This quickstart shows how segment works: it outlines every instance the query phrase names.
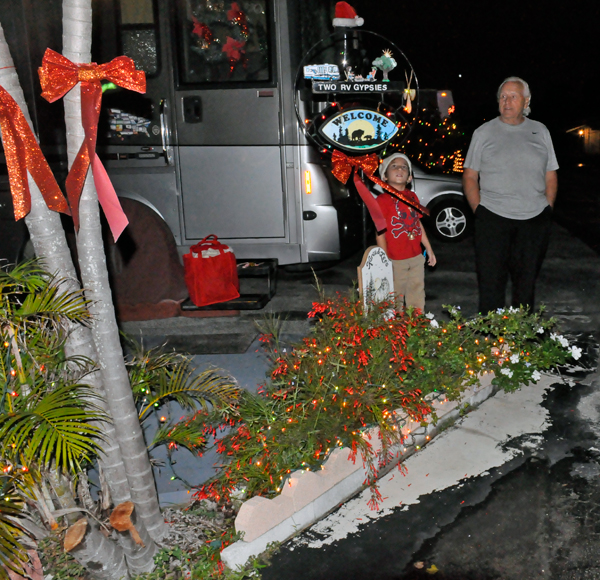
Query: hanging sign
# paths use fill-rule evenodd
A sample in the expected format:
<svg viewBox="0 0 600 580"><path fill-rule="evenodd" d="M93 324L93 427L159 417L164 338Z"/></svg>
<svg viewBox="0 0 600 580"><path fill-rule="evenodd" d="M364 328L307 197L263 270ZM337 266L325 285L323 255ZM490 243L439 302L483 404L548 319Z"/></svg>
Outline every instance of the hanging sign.
<svg viewBox="0 0 600 580"><path fill-rule="evenodd" d="M352 109L346 109L333 116L320 126L319 134L335 147L350 152L363 152L378 149L391 140L398 133L398 127L390 118L375 111L364 108L356 108Z"/></svg>
<svg viewBox="0 0 600 580"><path fill-rule="evenodd" d="M312 93L375 93L398 92L403 91L405 86L403 82L381 82L358 81L354 82L334 81L312 81Z"/></svg>

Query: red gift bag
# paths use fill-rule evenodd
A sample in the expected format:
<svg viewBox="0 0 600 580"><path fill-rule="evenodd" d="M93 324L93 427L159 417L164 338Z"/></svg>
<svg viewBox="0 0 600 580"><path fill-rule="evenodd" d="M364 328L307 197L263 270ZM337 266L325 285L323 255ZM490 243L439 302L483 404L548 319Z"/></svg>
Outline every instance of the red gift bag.
<svg viewBox="0 0 600 580"><path fill-rule="evenodd" d="M240 297L236 260L233 251L227 246L219 242L215 235L209 235L197 244L190 247L190 253L183 255L185 279L191 301L198 307L205 306L234 299Z"/></svg>

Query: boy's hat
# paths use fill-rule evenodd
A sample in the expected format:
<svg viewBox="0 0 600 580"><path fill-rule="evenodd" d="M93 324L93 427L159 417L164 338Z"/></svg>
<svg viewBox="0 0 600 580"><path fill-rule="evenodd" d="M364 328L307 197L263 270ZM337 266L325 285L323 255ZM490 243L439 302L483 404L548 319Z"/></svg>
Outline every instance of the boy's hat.
<svg viewBox="0 0 600 580"><path fill-rule="evenodd" d="M385 175L388 167L392 160L399 158L403 159L407 162L409 169L409 174L412 175L412 165L410 159L406 155L399 153L395 153L383 159L379 167L379 173L382 179L385 179Z"/></svg>

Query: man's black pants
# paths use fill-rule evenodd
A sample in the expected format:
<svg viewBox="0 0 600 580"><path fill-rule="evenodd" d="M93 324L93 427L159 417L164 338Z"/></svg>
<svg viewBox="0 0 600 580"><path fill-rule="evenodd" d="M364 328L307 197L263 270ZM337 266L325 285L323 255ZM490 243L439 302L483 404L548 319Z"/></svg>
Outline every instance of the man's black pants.
<svg viewBox="0 0 600 580"><path fill-rule="evenodd" d="M479 311L483 314L506 306L505 301L507 281L510 274L512 286L512 306L517 307L521 305L534 309L535 282L543 261L548 246L552 212L550 205L539 215L527 220L518 220L502 217L479 205L475 213L475 245L479 292Z"/></svg>

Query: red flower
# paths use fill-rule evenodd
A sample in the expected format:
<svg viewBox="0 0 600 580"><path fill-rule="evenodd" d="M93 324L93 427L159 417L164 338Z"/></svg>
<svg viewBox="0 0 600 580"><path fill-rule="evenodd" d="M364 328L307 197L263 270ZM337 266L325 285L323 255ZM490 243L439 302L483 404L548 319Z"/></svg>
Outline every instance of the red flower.
<svg viewBox="0 0 600 580"><path fill-rule="evenodd" d="M310 318L314 317L318 314L322 314L323 313L327 310L328 306L329 305L325 303L313 302L312 306L312 310L308 313L308 317Z"/></svg>
<svg viewBox="0 0 600 580"><path fill-rule="evenodd" d="M371 356L371 352L367 349L367 351L361 350L358 354L358 364L359 370L361 365L365 368L368 364L369 360L369 356Z"/></svg>
<svg viewBox="0 0 600 580"><path fill-rule="evenodd" d="M277 376L282 375L286 375L288 370L288 365L286 361L280 358L275 362L279 362L279 366L271 372L271 376L274 380Z"/></svg>

